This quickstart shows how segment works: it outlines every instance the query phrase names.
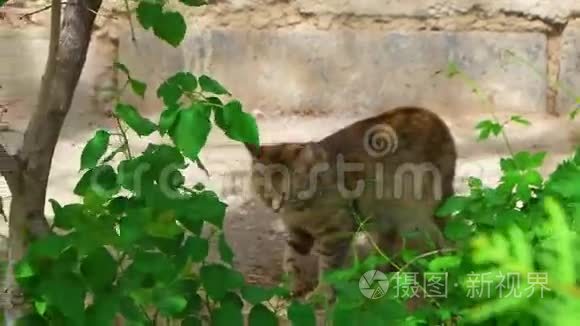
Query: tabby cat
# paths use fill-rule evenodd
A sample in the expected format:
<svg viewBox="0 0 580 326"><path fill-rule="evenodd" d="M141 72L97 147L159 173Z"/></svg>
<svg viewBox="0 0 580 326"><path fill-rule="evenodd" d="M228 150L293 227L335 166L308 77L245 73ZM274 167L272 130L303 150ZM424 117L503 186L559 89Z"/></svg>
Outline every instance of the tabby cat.
<svg viewBox="0 0 580 326"><path fill-rule="evenodd" d="M392 255L401 250L402 236L412 232L428 236L404 242L407 247L424 251L429 242L439 248L447 244L442 234L443 219L434 217L434 212L439 204L454 193L453 184L457 155L453 138L447 126L441 118L429 110L415 107L398 107L379 115L356 122L318 141L299 143L285 143L257 146L245 144L252 157L252 191L268 206L280 215L288 231L288 237L284 257L284 269L293 276L293 291L296 296L306 292L304 276L297 263L297 259L310 253L316 243L319 256L319 285L309 296L320 293L333 297L333 290L321 282L322 273L345 266L349 254L352 240L362 221L376 237L376 242L387 254Z"/></svg>

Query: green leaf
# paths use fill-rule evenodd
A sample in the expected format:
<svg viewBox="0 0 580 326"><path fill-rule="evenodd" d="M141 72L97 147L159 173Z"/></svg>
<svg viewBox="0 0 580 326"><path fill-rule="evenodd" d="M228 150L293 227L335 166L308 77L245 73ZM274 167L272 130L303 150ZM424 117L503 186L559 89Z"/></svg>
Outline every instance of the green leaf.
<svg viewBox="0 0 580 326"><path fill-rule="evenodd" d="M159 123L159 131L161 135L165 135L173 126L179 114L180 108L172 105L167 108L161 113Z"/></svg>
<svg viewBox="0 0 580 326"><path fill-rule="evenodd" d="M471 232L471 227L462 219L457 218L452 220L448 222L445 228L445 234L449 239L454 240L459 240L467 238Z"/></svg>
<svg viewBox="0 0 580 326"><path fill-rule="evenodd" d="M160 252L138 251L135 255L133 263L133 267L140 273L148 274L156 284L162 285L167 282L173 282L177 276L179 271L175 267L175 265L169 257Z"/></svg>
<svg viewBox="0 0 580 326"><path fill-rule="evenodd" d="M477 124L476 127L480 132L478 138L478 140L483 140L489 138L489 135L492 134L497 136L502 130L503 126L496 122L491 120L484 120Z"/></svg>
<svg viewBox="0 0 580 326"><path fill-rule="evenodd" d="M179 100L182 96L184 92L190 93L194 91L197 87L197 81L196 77L192 74L188 72L178 72L166 80L161 84L157 90L157 96L163 99L164 104L169 107L176 105Z"/></svg>
<svg viewBox="0 0 580 326"><path fill-rule="evenodd" d="M180 213L178 217L178 221L189 231L193 233L193 234L200 235L202 230L204 221L201 217L193 215L186 213Z"/></svg>
<svg viewBox="0 0 580 326"><path fill-rule="evenodd" d="M210 77L206 75L201 75L198 81L201 88L204 92L207 92L212 93L218 95L231 95L219 82Z"/></svg>
<svg viewBox="0 0 580 326"><path fill-rule="evenodd" d="M430 271L435 272L440 272L438 271L454 268L460 265L461 262L461 258L457 256L440 256L430 261L428 267Z"/></svg>
<svg viewBox="0 0 580 326"><path fill-rule="evenodd" d="M194 104L192 107L180 111L173 131L170 134L176 146L182 151L184 155L192 160L196 160L200 151L205 144L208 136L211 129L211 125L209 120L203 113L199 107Z"/></svg>
<svg viewBox="0 0 580 326"><path fill-rule="evenodd" d="M138 6L136 10L137 19L143 27L146 30L150 28L156 24L163 13L162 10L162 3L153 3L145 1L140 1Z"/></svg>
<svg viewBox="0 0 580 326"><path fill-rule="evenodd" d="M516 164L514 160L510 158L501 158L500 161L500 167L503 173L504 172L505 173L518 170L517 169Z"/></svg>
<svg viewBox="0 0 580 326"><path fill-rule="evenodd" d="M44 301L35 301L34 304L35 309L38 314L40 315L44 315L47 309L47 303Z"/></svg>
<svg viewBox="0 0 580 326"><path fill-rule="evenodd" d="M73 190L74 194L84 197L90 193L95 194L103 198L107 198L115 194L119 189L117 182L117 175L113 168L109 165L101 165L87 171L81 178Z"/></svg>
<svg viewBox="0 0 580 326"><path fill-rule="evenodd" d="M524 151L516 153L513 157L514 163L518 170L523 170L539 168L542 165L546 155L546 152L539 152L534 154Z"/></svg>
<svg viewBox="0 0 580 326"><path fill-rule="evenodd" d="M64 237L53 234L51 234L44 237L33 242L30 246L28 250L28 254L30 258L34 259L49 258L54 259L58 257L69 245Z"/></svg>
<svg viewBox="0 0 580 326"><path fill-rule="evenodd" d="M53 306L65 316L73 320L77 325L84 325L84 306L86 290L82 281L74 273L65 273L67 274L59 275L59 279L53 279L47 280L41 284L39 291L45 295L49 304Z"/></svg>
<svg viewBox="0 0 580 326"><path fill-rule="evenodd" d="M542 166L545 158L547 154L547 152L539 152L535 154L533 154L531 155L530 160L530 164L528 168L538 168Z"/></svg>
<svg viewBox="0 0 580 326"><path fill-rule="evenodd" d="M38 314L31 313L23 316L19 318L16 324L16 325L31 326L41 326L50 325L50 323L40 315ZM0 1L4 1L5 0L0 0Z"/></svg>
<svg viewBox="0 0 580 326"><path fill-rule="evenodd" d="M225 237L224 233L222 232L219 237L218 246L219 251L221 259L225 262L231 265L233 264L234 253L233 252L226 240Z"/></svg>
<svg viewBox="0 0 580 326"><path fill-rule="evenodd" d="M155 177L152 170L152 164L146 160L143 156L132 159L122 161L118 167L119 172L118 177L118 183L127 189L135 192L137 196L142 196L144 192L145 192L152 187L155 180Z"/></svg>
<svg viewBox="0 0 580 326"><path fill-rule="evenodd" d="M126 66L126 65L120 62L117 61L113 63L113 68L119 70L123 72L128 76L130 75L129 69Z"/></svg>
<svg viewBox="0 0 580 326"><path fill-rule="evenodd" d="M182 229L177 224L174 217L174 212L171 210L166 210L157 215L154 215L154 217L146 226L146 230L148 234L152 236L161 238L172 239L182 233ZM157 201L154 198L153 201Z"/></svg>
<svg viewBox="0 0 580 326"><path fill-rule="evenodd" d="M244 302L240 296L236 293L232 291L228 291L224 297L221 301L221 304L223 304L227 302L230 303L232 303L241 309L244 307Z"/></svg>
<svg viewBox="0 0 580 326"><path fill-rule="evenodd" d="M204 191L199 193L198 193L190 199L187 205L188 214L192 216L200 217L204 220L216 226L221 229L223 228L223 222L227 205L219 200L218 196L214 192L208 191Z"/></svg>
<svg viewBox="0 0 580 326"><path fill-rule="evenodd" d="M168 79L168 81L175 84L180 87L180 89L184 92L194 92L198 85L197 79L194 75L189 72L178 72Z"/></svg>
<svg viewBox="0 0 580 326"><path fill-rule="evenodd" d="M580 188L578 185L580 178L580 168L573 164L569 162L565 162L558 167L550 177L549 181L546 185L546 189L551 192L555 192L567 199L577 198L580 199Z"/></svg>
<svg viewBox="0 0 580 326"><path fill-rule="evenodd" d="M154 34L161 39L165 41L174 47L177 47L181 43L185 36L187 27L185 20L182 15L178 12L166 11L156 18L153 28Z"/></svg>
<svg viewBox="0 0 580 326"><path fill-rule="evenodd" d="M87 281L93 290L99 290L111 285L115 279L117 274L117 263L105 247L101 247L88 255L81 263L80 269L83 276Z"/></svg>
<svg viewBox="0 0 580 326"><path fill-rule="evenodd" d="M178 0L181 2L186 5L191 6L197 7L202 6L207 4L206 0Z"/></svg>
<svg viewBox="0 0 580 326"><path fill-rule="evenodd" d="M123 245L128 247L129 246L146 236L145 229L145 225L149 223L152 218L152 214L151 209L132 209L126 213L128 214L122 218L119 223L119 236Z"/></svg>
<svg viewBox="0 0 580 326"><path fill-rule="evenodd" d="M81 204L71 204L60 207L57 202L51 199L51 204L53 204L54 218L54 226L64 230L68 230L71 229L77 225L79 219L83 219L84 215L84 206Z"/></svg>
<svg viewBox="0 0 580 326"><path fill-rule="evenodd" d="M156 288L153 293L153 300L155 305L163 315L168 316L173 316L179 313L184 310L187 305L187 301L184 296L173 289L163 288Z"/></svg>
<svg viewBox="0 0 580 326"><path fill-rule="evenodd" d="M226 295L229 290L240 288L244 282L243 276L239 272L232 270L221 264L209 264L203 266L200 270L200 275L202 284L209 296L215 300L222 300Z"/></svg>
<svg viewBox="0 0 580 326"><path fill-rule="evenodd" d="M142 98L144 98L147 86L145 83L135 79L130 79L129 81L132 89L134 92Z"/></svg>
<svg viewBox="0 0 580 326"><path fill-rule="evenodd" d="M149 120L141 116L135 108L131 105L126 104L118 103L115 110L117 116L122 120L132 129L140 136L148 136L156 130L156 125Z"/></svg>
<svg viewBox="0 0 580 326"><path fill-rule="evenodd" d="M178 85L174 83L169 80L167 80L160 85L157 90L157 97L162 99L164 104L167 106L171 106L176 105L179 100L183 94L182 90Z"/></svg>
<svg viewBox="0 0 580 326"><path fill-rule="evenodd" d="M197 237L189 237L184 245L184 248L193 262L200 262L204 260L207 256L209 252L209 244L208 240L203 238Z"/></svg>
<svg viewBox="0 0 580 326"><path fill-rule="evenodd" d="M251 285L246 285L241 289L241 293L244 299L250 303L250 304L255 305L265 301L267 301L273 297L276 292L271 289L264 288Z"/></svg>
<svg viewBox="0 0 580 326"><path fill-rule="evenodd" d="M99 293L95 295L93 303L87 307L86 312L86 318L87 316L86 325L91 326L110 325L114 324L115 316L119 311L120 307L120 299L117 293Z"/></svg>
<svg viewBox="0 0 580 326"><path fill-rule="evenodd" d="M468 197L456 196L452 196L447 199L436 211L436 216L441 217L446 217L454 215L464 210L470 200Z"/></svg>
<svg viewBox="0 0 580 326"><path fill-rule="evenodd" d="M28 278L35 275L35 273L32 267L28 261L26 260L19 260L15 265L14 270L14 274L16 279L21 279Z"/></svg>
<svg viewBox="0 0 580 326"><path fill-rule="evenodd" d="M244 326L244 320L241 307L232 302L226 301L221 304L219 308L213 311L211 317L211 326Z"/></svg>
<svg viewBox="0 0 580 326"><path fill-rule="evenodd" d="M510 117L510 120L520 124L525 125L527 126L531 124L529 121L518 115Z"/></svg>
<svg viewBox="0 0 580 326"><path fill-rule="evenodd" d="M228 102L223 108L215 108L215 122L226 134L231 139L246 143L258 145L259 143L259 137L257 124L254 117L247 113L242 111L242 106L240 102L236 100Z"/></svg>
<svg viewBox="0 0 580 326"><path fill-rule="evenodd" d="M144 313L136 304L131 298L126 297L121 299L121 303L120 308L122 315L128 320L140 324L144 324L148 317Z"/></svg>
<svg viewBox="0 0 580 326"><path fill-rule="evenodd" d="M293 326L316 326L316 319L313 307L309 305L301 303L297 301L293 301L289 307L287 313L288 311L288 318L291 322Z"/></svg>
<svg viewBox="0 0 580 326"><path fill-rule="evenodd" d="M82 152L81 157L81 166L80 170L88 169L95 167L98 163L99 159L104 155L109 145L110 135L108 131L102 130L97 130L94 135L87 143Z"/></svg>
<svg viewBox="0 0 580 326"><path fill-rule="evenodd" d="M252 307L249 314L249 326L275 326L279 325L277 317L274 313L263 305L259 304Z"/></svg>
<svg viewBox="0 0 580 326"><path fill-rule="evenodd" d="M53 209L53 213L56 215L62 208L62 207L57 201L53 199L49 199L50 205L51 203L51 208Z"/></svg>

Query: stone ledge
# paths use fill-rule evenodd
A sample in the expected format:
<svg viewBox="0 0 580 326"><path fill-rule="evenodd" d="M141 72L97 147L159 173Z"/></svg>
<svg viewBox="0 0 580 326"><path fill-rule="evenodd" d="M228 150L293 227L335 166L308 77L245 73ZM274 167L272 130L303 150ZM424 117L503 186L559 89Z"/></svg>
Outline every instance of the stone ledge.
<svg viewBox="0 0 580 326"><path fill-rule="evenodd" d="M388 1L380 0L297 0L301 12L312 14L338 14L364 16L411 17L421 18L454 16L471 12L476 12L491 16L500 13L519 15L531 18L537 18L556 23L563 23L571 16L580 12L580 2L575 0L561 0L557 1L547 0L419 0L412 1L404 0L392 0Z"/></svg>
<svg viewBox="0 0 580 326"><path fill-rule="evenodd" d="M446 69L449 61L455 61L487 93L491 94L498 110L529 112L545 112L547 83L525 65L507 64L503 55L508 49L518 54L545 75L547 64L547 38L540 33L452 32L393 32L338 30L329 31L305 30L283 30L267 31L215 29L190 34L179 49L173 49L151 35L138 35L139 50L132 45L127 34L121 40L120 59L130 67L133 77L145 79L149 85L145 107L158 109L161 105L154 92L162 80L183 68L195 74L209 74L221 82L251 110L261 110L265 115L298 114L315 116L336 113L351 115L364 114L399 105L419 105L449 112L486 110L487 104L473 94L469 86L460 80L448 80L443 73L435 73Z"/></svg>

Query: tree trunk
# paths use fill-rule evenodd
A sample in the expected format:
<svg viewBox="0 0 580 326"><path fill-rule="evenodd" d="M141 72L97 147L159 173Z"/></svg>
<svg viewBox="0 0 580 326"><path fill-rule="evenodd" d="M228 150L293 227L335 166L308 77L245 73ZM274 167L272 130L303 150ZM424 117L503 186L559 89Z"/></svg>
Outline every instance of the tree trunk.
<svg viewBox="0 0 580 326"><path fill-rule="evenodd" d="M16 164L16 169L4 174L12 195L12 200L9 213L9 262L6 278L6 285L12 306L5 311L6 325L13 325L24 312L23 306L19 302L19 294L12 270L14 263L22 258L31 240L45 235L50 232L44 213L47 186L53 155L65 117L69 111L75 90L85 62L96 13L100 8L101 0L68 0L63 11L62 28L60 16L61 0L52 0L51 36L48 59L43 77L36 110L32 116L25 132L22 147L13 158Z"/></svg>

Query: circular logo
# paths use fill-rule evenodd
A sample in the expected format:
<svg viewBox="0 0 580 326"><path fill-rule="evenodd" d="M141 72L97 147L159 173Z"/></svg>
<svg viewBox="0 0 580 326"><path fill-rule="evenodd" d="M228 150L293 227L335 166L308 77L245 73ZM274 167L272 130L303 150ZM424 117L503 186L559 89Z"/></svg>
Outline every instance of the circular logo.
<svg viewBox="0 0 580 326"><path fill-rule="evenodd" d="M367 130L364 136L364 147L368 154L374 157L378 157L386 155L388 153L394 153L398 146L398 138L396 133L394 129L388 125L384 124L376 125L371 128Z"/></svg>
<svg viewBox="0 0 580 326"><path fill-rule="evenodd" d="M379 299L385 295L387 291L389 286L389 282L387 276L383 273L379 271L375 270L370 270L363 274L359 281L359 288L362 294L366 297L370 299Z"/></svg>

